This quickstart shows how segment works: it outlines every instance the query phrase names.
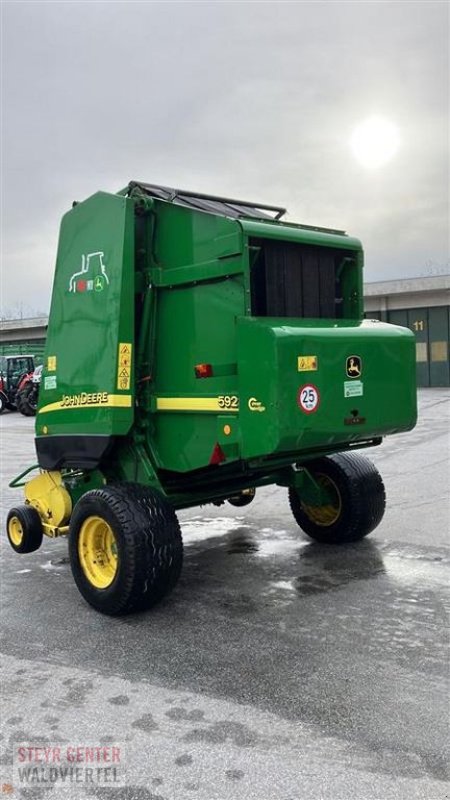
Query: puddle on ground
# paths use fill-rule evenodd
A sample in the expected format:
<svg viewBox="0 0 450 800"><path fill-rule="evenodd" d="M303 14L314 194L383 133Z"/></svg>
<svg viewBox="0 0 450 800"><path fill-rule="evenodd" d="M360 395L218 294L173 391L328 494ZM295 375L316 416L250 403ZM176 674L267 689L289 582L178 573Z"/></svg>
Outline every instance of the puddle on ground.
<svg viewBox="0 0 450 800"><path fill-rule="evenodd" d="M295 593L296 591L295 580L280 580L276 581L270 581L270 588L274 590L278 590L285 591L291 593Z"/></svg>
<svg viewBox="0 0 450 800"><path fill-rule="evenodd" d="M426 559L422 558L415 559L408 555L404 556L399 554L385 553L384 560L386 572L390 578L400 585L416 584L426 585L430 586L436 583L443 584L443 588L448 585L448 566L442 560L435 558Z"/></svg>
<svg viewBox="0 0 450 800"><path fill-rule="evenodd" d="M227 554L249 554L257 552L259 548L259 544L255 536L249 528L243 526L232 532L227 538Z"/></svg>
<svg viewBox="0 0 450 800"><path fill-rule="evenodd" d="M281 538L276 538L279 533L283 534L286 532L282 531L283 532L274 532L275 536L273 538L261 539L258 545L257 555L263 558L275 556L295 558L301 549L307 546L305 542L279 537Z"/></svg>
<svg viewBox="0 0 450 800"><path fill-rule="evenodd" d="M40 568L47 571L57 570L61 567L63 567L69 564L69 557L62 557L49 560L40 565Z"/></svg>
<svg viewBox="0 0 450 800"><path fill-rule="evenodd" d="M243 518L235 517L194 517L181 523L183 540L184 545L188 545L202 541L211 538L222 537L242 526Z"/></svg>
<svg viewBox="0 0 450 800"><path fill-rule="evenodd" d="M243 525L231 532L226 541L227 554L251 554L257 557L266 558L274 556L285 557L295 557L299 550L307 544L299 539L293 539L288 536L286 530L260 529L247 525Z"/></svg>

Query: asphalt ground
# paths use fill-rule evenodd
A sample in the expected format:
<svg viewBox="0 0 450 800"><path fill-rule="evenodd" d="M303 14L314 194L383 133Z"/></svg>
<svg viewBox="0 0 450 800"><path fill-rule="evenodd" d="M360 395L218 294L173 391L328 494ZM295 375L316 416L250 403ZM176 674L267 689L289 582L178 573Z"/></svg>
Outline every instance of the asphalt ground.
<svg viewBox="0 0 450 800"><path fill-rule="evenodd" d="M290 513L285 490L273 487L258 491L254 503L243 509L210 506L180 513L185 545L184 570L176 590L155 611L116 620L101 616L84 603L73 582L67 559L67 542L46 540L38 553L19 556L8 545L4 532L1 538L2 708L0 796L55 799L92 797L116 800L381 800L438 800L449 797L448 611L449 539L448 468L449 390L421 390L419 423L415 431L386 440L381 446L365 453L377 464L385 481L389 505L380 527L364 542L342 548L320 546L303 538ZM55 786L18 780L11 763L19 742L65 747L92 744L120 747L120 767L112 777L126 785L91 783L83 772L81 782ZM2 519L21 494L6 488L10 478L34 461L32 420L6 412L0 418L2 469Z"/></svg>

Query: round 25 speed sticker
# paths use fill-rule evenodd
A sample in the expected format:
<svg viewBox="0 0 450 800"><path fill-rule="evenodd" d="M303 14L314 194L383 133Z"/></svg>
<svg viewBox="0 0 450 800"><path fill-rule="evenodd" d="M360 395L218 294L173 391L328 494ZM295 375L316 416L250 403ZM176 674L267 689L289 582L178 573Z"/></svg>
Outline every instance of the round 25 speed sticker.
<svg viewBox="0 0 450 800"><path fill-rule="evenodd" d="M320 402L320 396L319 391L315 385L311 384L306 384L298 389L297 402L300 408L303 412L308 414L313 413L318 409Z"/></svg>

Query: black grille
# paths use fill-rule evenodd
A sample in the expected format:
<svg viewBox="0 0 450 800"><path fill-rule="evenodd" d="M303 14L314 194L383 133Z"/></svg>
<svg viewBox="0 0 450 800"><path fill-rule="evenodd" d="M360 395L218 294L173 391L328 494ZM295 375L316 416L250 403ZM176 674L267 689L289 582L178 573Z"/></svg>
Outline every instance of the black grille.
<svg viewBox="0 0 450 800"><path fill-rule="evenodd" d="M301 245L294 243L260 239L250 239L251 269L252 313L256 316L327 318L337 318L341 316L342 302L342 294L338 278L339 266L347 253L324 247Z"/></svg>

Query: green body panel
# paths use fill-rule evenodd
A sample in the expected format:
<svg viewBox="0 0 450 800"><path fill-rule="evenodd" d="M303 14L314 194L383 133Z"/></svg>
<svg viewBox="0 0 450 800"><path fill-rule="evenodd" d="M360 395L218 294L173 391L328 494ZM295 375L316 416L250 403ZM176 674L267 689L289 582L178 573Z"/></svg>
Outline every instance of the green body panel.
<svg viewBox="0 0 450 800"><path fill-rule="evenodd" d="M134 343L134 204L128 199L99 192L76 206L64 216L61 227L38 408L36 423L36 436L87 434L125 435L130 429L133 421L133 369L130 363L130 383L123 389L119 379L119 343Z"/></svg>
<svg viewBox="0 0 450 800"><path fill-rule="evenodd" d="M58 469L63 462L67 436L90 447L101 437L108 443L91 465L109 480L131 480L155 486L179 508L225 497L247 486L294 482L292 465L305 463L315 455L378 444L382 435L410 429L416 421L414 338L409 330L362 320L362 278L363 254L360 242L343 234L267 220L237 218L181 205L133 190L128 195L99 193L73 208L62 221L36 429L38 453L44 439L47 456L53 440L59 452ZM256 273L252 271L266 241L297 243L307 255L313 247L329 248L336 273L331 290L339 281L338 318L251 316ZM312 383L321 399L316 408L306 414L299 406L299 389ZM132 358L124 384L120 384L122 345L132 346ZM357 379L346 376L347 358L358 357L363 369ZM299 357L314 357L317 364L308 371L299 371ZM346 382L360 388L344 397ZM90 272L81 274L90 253ZM76 457L65 465L77 467ZM94 282L103 276L97 292Z"/></svg>
<svg viewBox="0 0 450 800"><path fill-rule="evenodd" d="M356 442L362 438L390 434L408 430L414 425L416 417L415 366L414 336L407 329L370 321L279 320L245 318L238 322L239 354L238 358L241 407L239 418L242 435L242 458L251 458L274 453L299 452ZM313 411L304 411L299 401L301 389L310 386L317 390L318 402ZM346 360L355 354L361 361L360 375L350 379L346 373ZM302 355L316 358L316 370L298 371L298 360ZM257 398L257 404L251 402L251 398Z"/></svg>
<svg viewBox="0 0 450 800"><path fill-rule="evenodd" d="M154 414L151 435L157 467L173 470L186 471L207 465L217 440L218 415L205 410L197 414L190 411L156 411L157 399L175 398L188 405L190 399L205 400L236 395L238 386L236 321L244 312L244 289L242 276L235 276L226 281L201 283L193 287L161 290L158 305L158 333L156 339L154 370L155 377L152 392ZM195 375L195 365L212 364L214 377L199 380ZM174 325L174 320L182 320L182 324Z"/></svg>
<svg viewBox="0 0 450 800"><path fill-rule="evenodd" d="M168 286L202 280L210 280L238 272L242 272L242 255L244 248L244 239L241 227L238 221L199 212L162 202L156 201L154 205L157 221L153 243L152 256L153 268L151 274L152 280L155 284Z"/></svg>
<svg viewBox="0 0 450 800"><path fill-rule="evenodd" d="M356 251L361 251L362 247L361 242L356 238L347 236L337 232L332 232L293 224L274 222L266 222L250 220L240 220L240 224L245 235L265 238L270 239L278 239L286 241L300 242L313 245Z"/></svg>

